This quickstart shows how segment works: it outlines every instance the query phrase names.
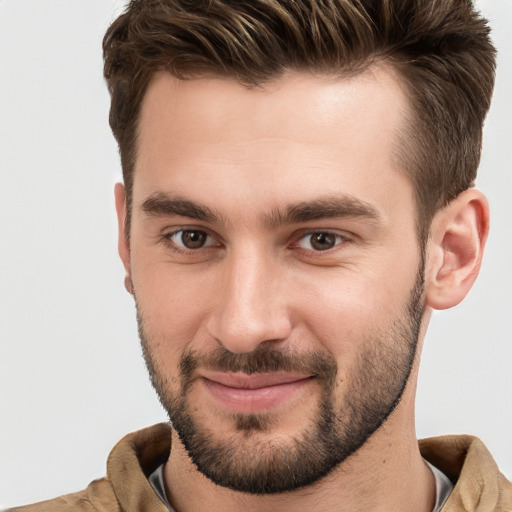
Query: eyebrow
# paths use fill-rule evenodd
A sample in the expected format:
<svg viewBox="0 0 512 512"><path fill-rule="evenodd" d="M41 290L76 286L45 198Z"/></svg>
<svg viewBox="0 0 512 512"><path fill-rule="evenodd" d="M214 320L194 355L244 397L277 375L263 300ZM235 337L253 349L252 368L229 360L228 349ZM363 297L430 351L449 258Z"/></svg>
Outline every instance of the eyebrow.
<svg viewBox="0 0 512 512"><path fill-rule="evenodd" d="M301 223L330 218L361 218L379 222L381 216L375 207L364 201L349 195L324 196L311 201L306 201L287 205L284 210L276 208L268 215L264 215L264 222L269 227L276 227L281 225ZM146 214L153 217L172 216L180 216L214 224L227 223L223 215L204 205L189 200L180 196L171 196L162 192L158 192L151 195L142 202L141 207Z"/></svg>
<svg viewBox="0 0 512 512"><path fill-rule="evenodd" d="M381 216L376 208L370 204L366 202L349 195L333 196L321 197L311 201L288 205L284 211L277 209L272 212L266 219L266 224L272 227L285 224L303 223L305 222L331 218L362 218L377 222L381 220Z"/></svg>
<svg viewBox="0 0 512 512"><path fill-rule="evenodd" d="M210 223L219 223L221 216L208 207L193 202L184 198L177 196L170 196L161 192L159 192L149 196L148 198L144 200L141 206L142 210L148 215L153 217L168 216L182 216Z"/></svg>

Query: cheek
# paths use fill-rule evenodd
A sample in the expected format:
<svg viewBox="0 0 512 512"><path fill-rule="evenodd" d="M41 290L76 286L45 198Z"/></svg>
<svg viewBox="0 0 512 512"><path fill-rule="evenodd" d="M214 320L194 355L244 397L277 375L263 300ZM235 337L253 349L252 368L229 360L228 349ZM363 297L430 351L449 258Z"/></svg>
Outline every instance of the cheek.
<svg viewBox="0 0 512 512"><path fill-rule="evenodd" d="M306 329L331 353L337 358L346 362L351 361L359 352L362 346L370 340L389 330L397 318L401 318L405 314L416 277L412 261L410 265L411 270L404 279L403 265L401 271L393 264L379 266L377 270L366 268L337 269L332 272L317 275L312 279L306 280L303 275L301 290L308 290L307 294L302 295L297 305L302 314L298 313L304 321ZM394 279L394 275L402 276L400 283Z"/></svg>
<svg viewBox="0 0 512 512"><path fill-rule="evenodd" d="M144 328L150 349L159 362L167 367L171 364L178 365L183 352L194 347L200 339L205 340L203 331L204 319L208 314L214 288L208 273L202 273L193 268L174 270L167 262L158 262L142 263L142 259L135 256L132 260L132 275L139 314L143 317Z"/></svg>

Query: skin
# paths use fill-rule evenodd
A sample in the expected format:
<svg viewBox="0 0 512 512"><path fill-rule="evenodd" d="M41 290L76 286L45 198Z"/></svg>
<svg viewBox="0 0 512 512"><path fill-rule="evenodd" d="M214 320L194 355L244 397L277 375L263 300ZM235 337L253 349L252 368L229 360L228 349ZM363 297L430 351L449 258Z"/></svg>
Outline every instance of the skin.
<svg viewBox="0 0 512 512"><path fill-rule="evenodd" d="M125 196L121 183L115 189L119 226L119 251L127 273L127 288L135 294L152 357L171 394L180 392L178 364L184 353L209 354L220 346L238 355L266 347L299 353L318 351L332 356L338 365L337 393L341 404L347 391L344 385L371 333L386 331L404 312L420 266L421 257L415 226L415 206L412 186L400 170L392 150L409 114L407 99L395 74L382 65L351 79L338 80L294 72L262 88L247 89L233 81L216 78L180 81L163 72L153 77L142 106L134 184L130 244L125 237ZM342 511L367 510L430 511L434 502L434 480L419 454L414 427L414 402L419 350L400 404L366 444L328 476L308 487L277 495L249 495L215 485L196 469L176 435L165 471L168 495L177 511L199 510L207 502L211 510L335 510ZM421 345L432 308L449 308L464 298L477 275L488 228L488 207L483 195L474 189L465 192L435 216L425 254L424 314L419 339ZM300 431L317 411L319 388L313 380L271 408L272 427L245 442L281 442ZM236 434L235 421L207 390L200 371L190 393L196 420L221 439ZM344 215L283 223L276 213L298 203L320 201L333 197L367 206L375 215ZM211 209L218 217L199 220L189 215L146 211L147 199L177 197ZM181 249L179 229L200 230L210 235L205 247L189 251ZM310 232L334 232L336 243L330 250L318 251L311 244Z"/></svg>

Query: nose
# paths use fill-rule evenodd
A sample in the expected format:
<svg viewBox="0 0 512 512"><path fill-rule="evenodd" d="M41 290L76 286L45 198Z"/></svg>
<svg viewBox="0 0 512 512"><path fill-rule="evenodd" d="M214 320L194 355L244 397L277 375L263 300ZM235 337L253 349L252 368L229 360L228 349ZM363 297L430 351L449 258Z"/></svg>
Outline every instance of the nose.
<svg viewBox="0 0 512 512"><path fill-rule="evenodd" d="M289 337L292 327L289 308L289 303L283 271L271 256L256 253L256 251L246 250L242 251L233 251L223 262L222 280L214 307L208 320L207 327L209 334L225 348L234 353L246 353L252 351L262 344L282 342Z"/></svg>

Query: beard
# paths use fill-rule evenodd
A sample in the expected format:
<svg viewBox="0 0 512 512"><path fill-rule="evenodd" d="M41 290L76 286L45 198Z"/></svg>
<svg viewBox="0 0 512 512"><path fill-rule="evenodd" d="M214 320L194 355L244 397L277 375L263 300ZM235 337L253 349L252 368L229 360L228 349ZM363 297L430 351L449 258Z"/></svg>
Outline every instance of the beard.
<svg viewBox="0 0 512 512"><path fill-rule="evenodd" d="M253 494L270 494L286 492L313 484L331 472L362 447L390 416L400 402L414 363L424 309L423 296L423 266L422 264L407 304L399 317L394 320L388 329L368 335L345 382L345 393L339 397L337 380L338 370L337 363L332 355L322 352L299 353L260 346L254 352L239 354L233 353L222 347L208 354L187 352L182 355L179 365L179 392L171 391L169 384L170 376L162 372L151 350L153 339L148 336L140 308L137 308L140 339L146 364L152 383L177 435L197 469L216 484L241 492ZM295 372L313 375L320 387L319 399L312 418L305 418L303 429L297 434L277 439L272 434L273 427L279 420L273 413L252 414L232 413L234 430L222 439L221 432L208 427L208 421L199 421L199 413L190 397L194 384L193 374L197 367L216 371L252 373Z"/></svg>

